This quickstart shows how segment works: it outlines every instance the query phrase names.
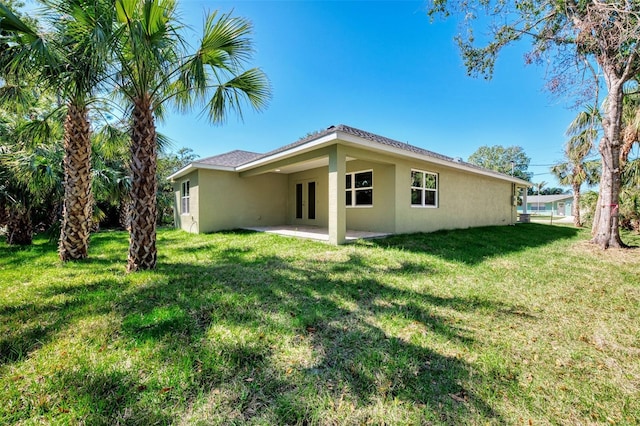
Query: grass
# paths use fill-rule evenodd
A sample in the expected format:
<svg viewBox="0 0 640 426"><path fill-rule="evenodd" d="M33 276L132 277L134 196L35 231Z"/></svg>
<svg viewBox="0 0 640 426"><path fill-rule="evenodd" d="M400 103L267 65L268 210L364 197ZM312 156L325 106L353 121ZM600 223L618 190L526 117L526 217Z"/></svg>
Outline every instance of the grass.
<svg viewBox="0 0 640 426"><path fill-rule="evenodd" d="M124 274L128 236L121 232L102 232L92 237L90 260L61 264L57 259L55 246L40 238L29 248L0 247L0 424L458 424L640 424L640 258L638 250L603 252L588 244L586 231L535 224L397 236L340 247L265 234L242 232L193 235L173 230L159 231L159 268L151 272Z"/></svg>

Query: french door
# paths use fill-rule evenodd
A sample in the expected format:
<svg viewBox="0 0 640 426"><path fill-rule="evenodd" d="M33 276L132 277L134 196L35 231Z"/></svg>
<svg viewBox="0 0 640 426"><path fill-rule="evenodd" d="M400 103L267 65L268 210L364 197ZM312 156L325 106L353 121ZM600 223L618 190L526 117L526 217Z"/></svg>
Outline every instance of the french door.
<svg viewBox="0 0 640 426"><path fill-rule="evenodd" d="M316 220L316 181L307 181L305 182L297 182L295 188L295 218L298 220Z"/></svg>

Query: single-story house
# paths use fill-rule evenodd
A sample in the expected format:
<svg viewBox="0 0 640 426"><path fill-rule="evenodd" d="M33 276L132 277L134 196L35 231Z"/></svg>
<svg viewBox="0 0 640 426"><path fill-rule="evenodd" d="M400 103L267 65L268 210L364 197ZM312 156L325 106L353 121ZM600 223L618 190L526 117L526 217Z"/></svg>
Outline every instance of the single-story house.
<svg viewBox="0 0 640 426"><path fill-rule="evenodd" d="M545 195L529 195L526 200L526 212L533 214L560 216L571 216L572 214L573 194L567 194ZM518 207L519 213L524 206L524 205Z"/></svg>
<svg viewBox="0 0 640 426"><path fill-rule="evenodd" d="M265 154L237 150L193 162L170 176L175 192L175 225L189 232L202 233L231 229L285 225L294 226L316 226L327 230L329 243L344 244L347 230L392 233L430 232L435 230L513 224L517 221L517 194L532 185L526 181L486 169L414 146L344 125L336 125Z"/></svg>

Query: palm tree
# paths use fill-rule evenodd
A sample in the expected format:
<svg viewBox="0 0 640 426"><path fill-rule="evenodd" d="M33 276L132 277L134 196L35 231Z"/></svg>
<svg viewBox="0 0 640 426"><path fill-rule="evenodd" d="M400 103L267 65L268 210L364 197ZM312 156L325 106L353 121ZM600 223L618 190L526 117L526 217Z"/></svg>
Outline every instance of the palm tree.
<svg viewBox="0 0 640 426"><path fill-rule="evenodd" d="M634 145L637 144L640 137L640 96L638 92L638 85L627 85L624 91L621 138L622 142L620 150L621 188L620 198L626 196L628 193L625 183L628 179L624 178L630 174L624 170L633 166L633 164L628 164L628 157ZM577 135L584 131L592 131L599 136L602 128L602 114L598 108L594 107L588 107L578 115L570 125L567 131L567 135ZM595 235L598 225L600 219L601 209L600 193L599 192L593 217L592 234ZM595 142L597 136L593 136L593 142ZM619 197L618 202L622 203Z"/></svg>
<svg viewBox="0 0 640 426"><path fill-rule="evenodd" d="M41 120L34 120L29 122L18 122L17 126L5 125L0 133L0 180L2 188L0 195L7 212L7 244L31 245L33 233L33 213L35 209L47 211L56 210L55 206L61 195L62 170L60 166L62 158L62 150L57 141L61 136L61 129L55 127L55 120L52 120L54 128L41 132L50 125Z"/></svg>
<svg viewBox="0 0 640 426"><path fill-rule="evenodd" d="M5 5L0 5L0 23L2 31L11 37L11 42L3 51L2 70L4 74L10 73L19 76L35 72L41 85L56 89L66 105L66 117L64 121L64 187L63 218L60 235L59 254L62 261L87 258L90 231L92 198L91 193L91 157L90 124L88 118L88 107L92 96L100 86L109 64L109 55L111 51L110 37L114 19L113 2L106 0L87 1L81 0L42 0L48 11L48 22L54 30L50 35L42 35L14 14Z"/></svg>
<svg viewBox="0 0 640 426"><path fill-rule="evenodd" d="M131 160L132 194L130 242L127 271L155 268L157 255L156 245L157 137L155 119L161 117L162 105L170 100L182 111L196 104L204 105L209 120L214 123L223 123L229 110L241 114L242 103L246 100L254 109L259 110L265 106L270 92L266 76L258 69L242 70L242 66L250 59L252 49L249 37L252 27L246 20L225 15L218 17L215 13L206 16L202 39L195 53L187 54L186 43L179 31L182 27L177 15L175 2L171 0L116 0L117 15L122 33L117 51L121 73L116 82L121 82L122 93L132 106Z"/></svg>
<svg viewBox="0 0 640 426"><path fill-rule="evenodd" d="M62 139L61 114L50 91L38 89L32 79L15 80L13 75L9 74L3 77L3 84L0 88L0 163L0 199L7 227L7 243L12 244L31 244L33 232L33 209L46 212L55 211L61 187L61 148L59 143ZM50 225L51 214L38 219Z"/></svg>
<svg viewBox="0 0 640 426"><path fill-rule="evenodd" d="M595 161L587 161L586 159L592 150L594 140L597 136L597 131L594 129L587 129L570 138L565 147L565 157L567 161L554 165L551 169L551 173L558 178L561 185L568 185L572 186L573 196L572 213L575 227L582 227L580 215L580 205L581 187L584 182L591 186L598 182L599 172L599 163Z"/></svg>
<svg viewBox="0 0 640 426"><path fill-rule="evenodd" d="M621 226L631 229L638 233L640 230L640 157L636 153L635 158L629 160L629 154L631 154L631 147L624 158L624 167L621 175L622 187L620 198L620 216Z"/></svg>
<svg viewBox="0 0 640 426"><path fill-rule="evenodd" d="M94 134L92 142L93 159L92 163L93 175L93 186L92 191L95 196L96 205L93 207L99 211L94 212L94 222L98 221L103 215L99 210L98 202L104 205L115 206L120 209L129 204L130 181L129 170L129 149L130 137L127 127L121 123L107 123Z"/></svg>
<svg viewBox="0 0 640 426"><path fill-rule="evenodd" d="M565 134L571 137L579 137L579 135L584 133L584 139L590 140L593 147L597 138L601 137L602 123L602 114L600 109L596 106L587 106L584 111L579 112L575 119L571 122ZM595 236L597 231L600 218L601 210L599 207L601 203L600 195L602 191L599 191L597 200L595 204L596 208L593 214L592 235ZM582 148L577 150L578 153L584 151L585 145ZM600 179L599 175L594 183L598 183ZM590 168L596 167L593 165L589 165ZM573 207L576 206L575 199ZM574 224L576 223L574 213ZM575 189L574 196L575 198Z"/></svg>

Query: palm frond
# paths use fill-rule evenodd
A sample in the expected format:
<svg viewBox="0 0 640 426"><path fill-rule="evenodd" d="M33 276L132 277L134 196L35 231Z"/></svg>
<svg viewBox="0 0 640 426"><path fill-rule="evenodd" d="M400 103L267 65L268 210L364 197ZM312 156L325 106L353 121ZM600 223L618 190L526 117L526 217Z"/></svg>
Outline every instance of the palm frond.
<svg viewBox="0 0 640 426"><path fill-rule="evenodd" d="M217 18L217 13L211 13L205 19L204 32L202 40L196 56L200 57L203 64L209 65L218 69L223 69L234 72L251 58L253 52L253 48L251 40L249 36L253 31L252 24L248 20L241 18L233 17L229 14L224 14Z"/></svg>
<svg viewBox="0 0 640 426"><path fill-rule="evenodd" d="M572 181L571 176L573 169L571 164L567 162L563 162L565 163L560 163L552 166L550 170L551 173L558 178L560 185L571 185Z"/></svg>
<svg viewBox="0 0 640 426"><path fill-rule="evenodd" d="M21 115L26 113L36 101L35 95L32 87L29 87L25 85L13 84L5 81L5 85L0 88L0 105L4 110L12 113Z"/></svg>
<svg viewBox="0 0 640 426"><path fill-rule="evenodd" d="M242 111L242 104L246 99L255 111L260 111L266 107L270 98L270 86L265 74L260 70L255 68L247 71L223 84L218 85L213 96L207 105L207 110L208 118L211 122L220 124L226 121L228 111L234 111L242 121L243 116Z"/></svg>
<svg viewBox="0 0 640 426"><path fill-rule="evenodd" d="M157 131L156 136L156 140L158 147L158 151L161 153L166 152L174 146L175 146L175 141L165 134Z"/></svg>
<svg viewBox="0 0 640 426"><path fill-rule="evenodd" d="M588 104L583 111L579 112L575 119L570 124L566 132L566 136L574 136L588 129L599 129L601 126L602 116L599 108L589 105Z"/></svg>

